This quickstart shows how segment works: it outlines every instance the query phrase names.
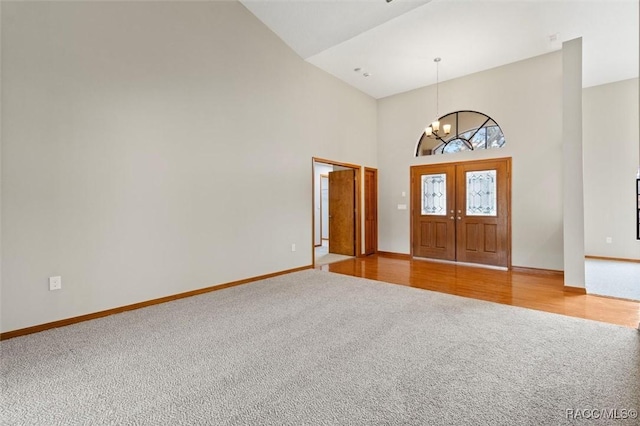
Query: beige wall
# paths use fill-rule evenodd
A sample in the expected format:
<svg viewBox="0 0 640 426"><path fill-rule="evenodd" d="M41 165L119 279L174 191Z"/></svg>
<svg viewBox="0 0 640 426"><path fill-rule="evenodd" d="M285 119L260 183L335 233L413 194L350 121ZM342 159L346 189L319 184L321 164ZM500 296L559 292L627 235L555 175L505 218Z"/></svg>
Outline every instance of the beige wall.
<svg viewBox="0 0 640 426"><path fill-rule="evenodd" d="M403 253L410 253L410 210L397 210L397 204L409 204L409 169L411 165L459 161L495 157L512 157L513 174L512 179L512 261L513 265L558 270L563 270L562 115L562 62L561 51L549 54L445 82L440 85L440 115L459 110L475 110L489 115L500 125L506 137L507 145L501 149L417 158L413 157L417 140L424 128L435 116L435 86L430 86L383 99L378 102L378 151L380 178L379 225L380 232L379 250ZM441 75L446 75L446 57L441 64Z"/></svg>
<svg viewBox="0 0 640 426"><path fill-rule="evenodd" d="M564 284L568 286L585 288L584 215L583 153L582 132L582 37L562 43L563 97L562 157L563 161L563 222Z"/></svg>
<svg viewBox="0 0 640 426"><path fill-rule="evenodd" d="M583 102L584 120L583 124L585 207L585 240L586 254L590 255L634 259L640 259L640 241L636 240L635 203L635 180L639 165L639 152L640 140L638 124L639 115L638 78L589 88L583 90ZM611 243L606 242L607 237L612 239Z"/></svg>
<svg viewBox="0 0 640 426"><path fill-rule="evenodd" d="M311 156L376 167L376 101L303 61L241 5L235 2L2 2L2 272L1 331L8 331L240 279L312 264ZM61 274L64 289L50 293L47 278ZM299 248L291 253L292 242Z"/></svg>

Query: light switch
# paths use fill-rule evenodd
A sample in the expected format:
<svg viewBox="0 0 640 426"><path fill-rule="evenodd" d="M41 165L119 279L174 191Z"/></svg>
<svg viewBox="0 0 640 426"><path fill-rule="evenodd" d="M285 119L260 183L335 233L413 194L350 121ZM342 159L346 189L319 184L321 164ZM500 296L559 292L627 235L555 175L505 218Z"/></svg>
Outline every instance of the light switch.
<svg viewBox="0 0 640 426"><path fill-rule="evenodd" d="M398 210L407 210L407 205L405 204L398 204L397 207Z"/></svg>

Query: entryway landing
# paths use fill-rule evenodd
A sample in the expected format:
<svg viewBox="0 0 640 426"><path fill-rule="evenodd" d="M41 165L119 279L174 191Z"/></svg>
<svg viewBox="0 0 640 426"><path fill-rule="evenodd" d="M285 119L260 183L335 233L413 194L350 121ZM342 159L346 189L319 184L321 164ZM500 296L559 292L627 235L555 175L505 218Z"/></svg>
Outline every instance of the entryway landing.
<svg viewBox="0 0 640 426"><path fill-rule="evenodd" d="M315 263L316 267L318 266L325 265L353 258L353 256L349 256L338 254L328 252L328 240L323 240L322 245L315 248Z"/></svg>

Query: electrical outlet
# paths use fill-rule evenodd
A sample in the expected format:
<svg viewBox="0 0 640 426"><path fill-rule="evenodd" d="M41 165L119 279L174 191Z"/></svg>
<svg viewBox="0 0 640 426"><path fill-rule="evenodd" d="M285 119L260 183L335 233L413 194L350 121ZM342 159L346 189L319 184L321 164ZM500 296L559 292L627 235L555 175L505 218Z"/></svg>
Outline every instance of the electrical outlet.
<svg viewBox="0 0 640 426"><path fill-rule="evenodd" d="M611 244L612 242L612 237L606 237L606 242L607 244Z"/></svg>
<svg viewBox="0 0 640 426"><path fill-rule="evenodd" d="M296 251L296 245L297 244L293 243L291 245L291 251L294 252Z"/></svg>
<svg viewBox="0 0 640 426"><path fill-rule="evenodd" d="M58 290L62 288L61 276L57 276L53 277L49 277L49 290L53 291L54 290Z"/></svg>

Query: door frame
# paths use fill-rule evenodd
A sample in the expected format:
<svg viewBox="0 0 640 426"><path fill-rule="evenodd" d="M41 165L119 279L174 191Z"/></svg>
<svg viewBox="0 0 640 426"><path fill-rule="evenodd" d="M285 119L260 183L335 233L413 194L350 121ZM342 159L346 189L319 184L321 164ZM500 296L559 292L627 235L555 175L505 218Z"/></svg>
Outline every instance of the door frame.
<svg viewBox="0 0 640 426"><path fill-rule="evenodd" d="M364 182L365 186L364 203L365 226L364 231L364 238L365 242L363 250L363 255L371 255L377 253L378 249L378 171L376 168L364 167ZM373 203L373 213L374 228L373 235L369 232L366 223L368 211L367 210L369 203ZM374 196L369 198L366 189L367 173L373 173ZM370 253L367 252L367 241L371 239L373 237L373 251Z"/></svg>
<svg viewBox="0 0 640 426"><path fill-rule="evenodd" d="M415 210L413 188L411 181L413 174L413 170L421 167L430 166L452 166L471 163L480 165L484 163L489 163L499 161L506 161L507 167L507 191L506 189L507 202L507 269L511 271L512 265L512 228L511 224L512 220L512 157L501 157L499 158L492 158L473 160L425 164L421 164L410 166L409 176L410 188L410 252L412 259L414 256L414 216ZM432 259L440 262L463 263L463 262ZM473 265L493 267L492 265L474 264ZM420 257L420 259L424 259L431 260L431 259Z"/></svg>
<svg viewBox="0 0 640 426"><path fill-rule="evenodd" d="M312 218L311 227L312 234L311 242L312 266L315 267L315 179L315 163L321 163L329 165L344 167L354 169L355 173L355 225L354 247L356 257L362 257L362 252L361 245L362 234L361 230L362 226L361 203L362 196L361 187L361 180L362 166L354 164L342 162L316 157L312 157L312 165L311 170L312 178L311 183L312 205L311 214Z"/></svg>

